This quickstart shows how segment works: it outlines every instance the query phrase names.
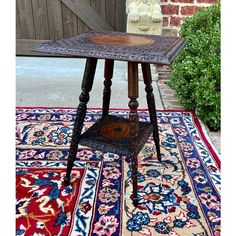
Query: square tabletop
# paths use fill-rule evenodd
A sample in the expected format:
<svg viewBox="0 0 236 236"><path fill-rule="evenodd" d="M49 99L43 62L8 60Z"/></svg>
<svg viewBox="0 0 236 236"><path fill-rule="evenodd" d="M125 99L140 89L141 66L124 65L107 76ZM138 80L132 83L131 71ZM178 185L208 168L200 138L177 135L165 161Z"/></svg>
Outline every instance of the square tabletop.
<svg viewBox="0 0 236 236"><path fill-rule="evenodd" d="M86 58L111 59L123 61L142 62L148 63L170 65L172 61L173 61L185 44L185 40L180 37L160 36L148 35L134 34L112 31L91 31L69 38L41 43L32 50L34 51L57 54L66 56L70 56Z"/></svg>

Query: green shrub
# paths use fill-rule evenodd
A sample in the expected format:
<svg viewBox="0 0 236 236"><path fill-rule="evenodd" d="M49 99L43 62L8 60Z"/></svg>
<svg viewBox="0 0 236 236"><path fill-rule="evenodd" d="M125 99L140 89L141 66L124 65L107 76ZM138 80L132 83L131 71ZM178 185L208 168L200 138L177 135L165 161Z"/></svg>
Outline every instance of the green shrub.
<svg viewBox="0 0 236 236"><path fill-rule="evenodd" d="M178 99L181 104L183 104L186 109L195 109L199 118L205 123L206 123L211 130L220 130L220 4L217 4L200 10L191 17L185 20L181 27L181 36L186 39L186 45L174 62L172 66L173 71L169 85L176 90Z"/></svg>

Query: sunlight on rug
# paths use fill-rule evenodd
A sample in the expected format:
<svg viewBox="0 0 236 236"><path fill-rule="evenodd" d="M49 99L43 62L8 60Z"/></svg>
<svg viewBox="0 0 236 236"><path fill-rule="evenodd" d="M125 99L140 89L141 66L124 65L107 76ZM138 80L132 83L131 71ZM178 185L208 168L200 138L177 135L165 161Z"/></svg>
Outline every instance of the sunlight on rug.
<svg viewBox="0 0 236 236"><path fill-rule="evenodd" d="M115 236L143 235L152 236L157 235L180 236L220 236L220 162L218 156L208 142L194 113L186 111L167 111L157 112L160 136L162 159L161 163L157 161L155 146L151 136L141 151L138 157L138 193L139 205L137 209L132 206L132 189L131 172L126 157L110 153L105 153L80 146L72 173L72 185L67 187L63 184L63 177L65 176L66 164L76 110L69 108L17 108L16 139L16 235L47 236L51 235L64 236L69 235L80 236L84 235ZM84 127L84 131L101 116L101 110L88 110ZM128 110L111 110L109 114L128 117ZM139 115L140 121L149 121L149 116L147 110L140 110Z"/></svg>

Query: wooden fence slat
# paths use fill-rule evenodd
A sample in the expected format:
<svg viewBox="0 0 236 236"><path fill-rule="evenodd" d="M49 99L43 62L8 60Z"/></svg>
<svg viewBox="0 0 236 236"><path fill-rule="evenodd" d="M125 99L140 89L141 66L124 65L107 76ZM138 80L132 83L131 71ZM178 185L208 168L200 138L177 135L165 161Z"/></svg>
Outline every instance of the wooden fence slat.
<svg viewBox="0 0 236 236"><path fill-rule="evenodd" d="M92 29L97 30L112 30L112 27L99 16L97 12L84 0L61 0L66 6L84 22Z"/></svg>
<svg viewBox="0 0 236 236"><path fill-rule="evenodd" d="M106 1L104 0L96 0L96 9L99 15L105 20L106 18Z"/></svg>
<svg viewBox="0 0 236 236"><path fill-rule="evenodd" d="M90 30L92 30L78 17L77 16L77 20L78 32L77 30L78 34L80 34L86 32Z"/></svg>
<svg viewBox="0 0 236 236"><path fill-rule="evenodd" d="M96 0L90 0L90 6L92 6L95 10L96 8Z"/></svg>
<svg viewBox="0 0 236 236"><path fill-rule="evenodd" d="M116 31L126 32L126 17L127 19L126 14L126 1L124 0L116 0Z"/></svg>
<svg viewBox="0 0 236 236"><path fill-rule="evenodd" d="M54 40L73 36L91 30L108 30L125 31L126 25L125 0L16 0L16 39L17 37L16 52L17 55L42 55L42 53L33 52L29 50L35 45L45 40ZM48 54L51 56L55 54Z"/></svg>
<svg viewBox="0 0 236 236"><path fill-rule="evenodd" d="M106 21L109 22L113 29L117 28L116 27L116 7L115 0L105 0L106 4Z"/></svg>
<svg viewBox="0 0 236 236"><path fill-rule="evenodd" d="M16 6L15 12L16 10L16 19L15 17L16 23L16 38L22 38L21 29L19 17L19 14L17 2L16 3L15 7Z"/></svg>
<svg viewBox="0 0 236 236"><path fill-rule="evenodd" d="M49 25L50 39L59 39L63 38L63 27L62 18L61 1L59 0L47 0L47 8L49 13L48 16Z"/></svg>
<svg viewBox="0 0 236 236"><path fill-rule="evenodd" d="M88 31L91 30L84 21L77 16L77 22L78 30L78 34L80 34ZM84 0L87 4L91 4L90 1L95 1L93 0Z"/></svg>
<svg viewBox="0 0 236 236"><path fill-rule="evenodd" d="M46 42L49 40L38 40L32 39L17 39L16 42L16 55L29 55L33 56L38 55L47 55L51 56L54 54L48 54L36 52L31 51L31 49L40 43Z"/></svg>
<svg viewBox="0 0 236 236"><path fill-rule="evenodd" d="M30 39L35 39L35 35L34 22L32 8L32 2L28 0L17 0L19 16L19 21L20 21L22 37Z"/></svg>
<svg viewBox="0 0 236 236"><path fill-rule="evenodd" d="M32 6L33 10L34 22L35 31L36 39L49 39L49 31L48 20L47 5L46 0L32 0Z"/></svg>
<svg viewBox="0 0 236 236"><path fill-rule="evenodd" d="M63 24L63 33L64 31L63 37L69 37L77 35L77 17L63 4L62 3L62 8Z"/></svg>

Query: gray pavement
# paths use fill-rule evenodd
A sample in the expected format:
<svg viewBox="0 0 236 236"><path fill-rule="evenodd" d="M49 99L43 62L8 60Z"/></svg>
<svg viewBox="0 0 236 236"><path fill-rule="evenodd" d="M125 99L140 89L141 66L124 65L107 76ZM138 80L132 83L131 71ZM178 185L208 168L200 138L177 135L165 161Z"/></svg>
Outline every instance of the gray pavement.
<svg viewBox="0 0 236 236"><path fill-rule="evenodd" d="M71 58L41 57L16 57L16 106L38 106L77 107L79 100L78 100L81 90L81 85L85 63L85 59ZM128 100L127 74L127 63L125 62L115 61L114 68L114 73L112 83L111 108L128 108ZM90 94L90 100L87 107L94 108L101 107L102 104L104 64L104 60L99 60L95 76L93 88ZM138 100L139 104L139 108L147 108L145 86L143 81L139 81L139 96ZM156 81L153 85L157 109L163 109Z"/></svg>

